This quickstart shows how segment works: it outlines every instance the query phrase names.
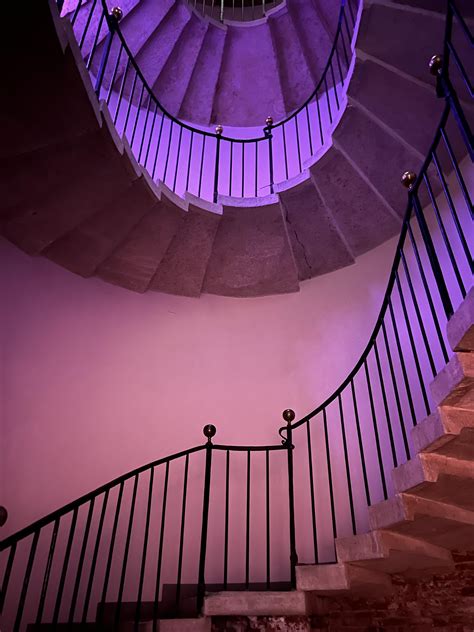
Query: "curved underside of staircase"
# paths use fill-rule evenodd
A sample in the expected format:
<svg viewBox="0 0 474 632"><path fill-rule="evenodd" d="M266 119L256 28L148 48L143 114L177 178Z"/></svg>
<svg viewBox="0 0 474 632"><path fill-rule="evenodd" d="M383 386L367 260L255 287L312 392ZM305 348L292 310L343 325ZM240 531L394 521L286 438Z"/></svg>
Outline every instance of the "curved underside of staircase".
<svg viewBox="0 0 474 632"><path fill-rule="evenodd" d="M161 184L155 184L134 159L126 141L117 137L106 104L98 105L68 21L52 20L47 6L40 7L27 35L28 49L14 40L8 48L17 63L9 68L13 99L4 105L9 123L0 157L2 208L0 216L1 231L8 239L30 254L43 255L83 277L94 276L136 291L156 290L187 296L199 296L202 292L247 297L298 291L299 282L353 263L358 256L397 234L406 207L406 193L399 183L400 173L408 169L416 171L428 146L442 105L436 98L426 67L426 59L439 48L443 32L443 15L434 11L417 10L418 0L409 4L373 4L364 9L357 50L357 62L348 95L349 105L325 155L294 181L287 182L272 196L244 200L220 197L218 204L210 204L188 195L184 201ZM37 96L35 118L31 118L28 101L30 94ZM31 51L36 57L35 74L31 74ZM390 46L379 44L391 36Z"/></svg>

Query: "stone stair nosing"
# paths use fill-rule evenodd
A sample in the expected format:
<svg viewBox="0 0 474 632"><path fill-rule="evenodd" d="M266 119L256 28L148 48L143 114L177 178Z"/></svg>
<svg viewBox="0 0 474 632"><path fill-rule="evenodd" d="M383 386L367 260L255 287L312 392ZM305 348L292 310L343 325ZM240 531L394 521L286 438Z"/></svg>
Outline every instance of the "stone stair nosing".
<svg viewBox="0 0 474 632"><path fill-rule="evenodd" d="M223 616L306 616L308 609L305 593L300 591L225 591L216 593L210 593L205 597L203 611L204 616L210 617Z"/></svg>
<svg viewBox="0 0 474 632"><path fill-rule="evenodd" d="M223 58L227 29L211 23L207 30L201 49L194 65L191 77L179 111L179 117L188 120L192 120L199 124L210 125L213 109L213 105Z"/></svg>
<svg viewBox="0 0 474 632"><path fill-rule="evenodd" d="M313 565L297 565L296 570L296 584L299 591L306 592L322 596L334 596L353 593L359 596L368 596L372 595L387 596L392 592L392 584L389 575L381 572L352 565L341 562L336 563Z"/></svg>

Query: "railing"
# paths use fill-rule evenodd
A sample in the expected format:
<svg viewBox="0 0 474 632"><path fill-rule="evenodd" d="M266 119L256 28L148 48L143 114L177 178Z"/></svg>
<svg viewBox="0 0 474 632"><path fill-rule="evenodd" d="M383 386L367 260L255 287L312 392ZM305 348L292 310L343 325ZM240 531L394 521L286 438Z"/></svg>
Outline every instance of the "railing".
<svg viewBox="0 0 474 632"><path fill-rule="evenodd" d="M267 15L267 12L282 4L284 0L188 0L188 3L203 16L207 16L220 22L229 21L251 21L263 18Z"/></svg>
<svg viewBox="0 0 474 632"><path fill-rule="evenodd" d="M321 77L314 90L303 105L284 120L274 123L270 111L261 135L254 138L238 138L225 135L222 126L217 125L215 133L182 122L168 112L156 98L134 58L119 28L122 11L117 8L109 14L105 0L92 0L83 6L83 0L78 0L75 10L68 14L98 98L108 106L119 135L127 139L137 160L149 173L153 180L162 182L171 190L182 196L188 193L217 203L219 195L247 198L257 197L273 193L276 185L300 174L308 163L329 146L332 132L345 107L347 78L354 56L353 43L363 0L343 0L333 45ZM59 9L63 7L63 0L57 0Z"/></svg>
<svg viewBox="0 0 474 632"><path fill-rule="evenodd" d="M294 522L288 500L292 494L292 445L286 442L273 446L224 446L211 443L216 427L209 425L204 428L207 443L146 465L118 478L56 511L0 543L4 571L0 597L0 612L5 612L2 629L17 631L24 629L26 624L86 623L92 621L115 630L125 620L136 630L142 618L153 619L155 631L160 617L197 615L202 605L205 589L220 590L230 588L288 589L294 586Z"/></svg>
<svg viewBox="0 0 474 632"><path fill-rule="evenodd" d="M299 483L295 490L297 536L297 551L304 562L329 562L335 559L334 544L336 537L352 535L367 529L367 507L394 494L389 472L412 456L408 430L434 411L428 384L449 359L448 347L445 332L447 322L472 284L474 238L472 220L472 196L474 148L472 132L452 83L456 83L463 98L473 98L472 81L465 68L474 69L473 36L451 0L448 4L444 57L434 56L430 63L431 72L437 77L437 95L446 99L445 107L432 144L418 175L408 172L403 174L402 183L409 189L408 205L382 307L368 344L352 370L337 389L316 409L292 425L298 468L295 478ZM469 47L471 59L461 59L462 39ZM470 178L469 187L459 163L462 157ZM450 66L456 68L451 78L448 72ZM453 37L453 23L457 29ZM310 524L311 539L307 530Z"/></svg>
<svg viewBox="0 0 474 632"><path fill-rule="evenodd" d="M215 427L205 426L206 443L131 471L0 542L2 576L0 610L4 615L2 630L22 631L28 623L82 623L97 619L115 629L123 619L137 630L140 619L153 620L156 630L158 617L196 614L208 589L287 589L295 586L295 565L299 562L333 562L335 538L367 529L367 506L391 495L390 469L411 457L409 430L434 409L427 385L449 358L444 327L472 284L473 209L472 198L474 147L472 132L461 103L472 98L472 81L465 69L474 67L461 51L460 37L467 41L472 55L474 39L452 0L448 1L444 57L433 56L430 67L436 78L438 96L445 98L445 107L431 147L418 175L405 172L403 182L408 189L408 205L382 307L367 347L344 381L322 405L295 423L292 411L284 411L286 425L279 430L284 443L272 446L223 446L212 443Z"/></svg>

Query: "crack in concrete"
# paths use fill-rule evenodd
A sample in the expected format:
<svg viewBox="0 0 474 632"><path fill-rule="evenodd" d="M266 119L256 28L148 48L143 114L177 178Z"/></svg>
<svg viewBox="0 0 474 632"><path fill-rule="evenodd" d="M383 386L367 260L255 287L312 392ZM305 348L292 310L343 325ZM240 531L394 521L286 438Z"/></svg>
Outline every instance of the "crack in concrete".
<svg viewBox="0 0 474 632"><path fill-rule="evenodd" d="M288 210L284 202L282 200L282 205L285 211L285 218L288 225L294 233L296 241L300 246L302 251L305 262L312 276L313 271L312 267L309 261L304 244L301 241L295 228L289 218Z"/></svg>

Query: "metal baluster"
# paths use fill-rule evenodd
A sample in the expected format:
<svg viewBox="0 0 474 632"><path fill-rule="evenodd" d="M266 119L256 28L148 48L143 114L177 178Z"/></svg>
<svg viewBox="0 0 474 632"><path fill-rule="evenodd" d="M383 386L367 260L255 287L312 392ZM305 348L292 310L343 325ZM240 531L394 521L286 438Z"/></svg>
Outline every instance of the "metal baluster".
<svg viewBox="0 0 474 632"><path fill-rule="evenodd" d="M65 583L69 562L77 521L78 509L76 506L73 511L73 512L69 534L62 569L60 579L58 585L58 590L54 610L52 621L53 625L57 624L59 619L61 604Z"/></svg>
<svg viewBox="0 0 474 632"><path fill-rule="evenodd" d="M107 105L109 105L110 101L113 91L113 87L116 80L116 77L118 72L118 68L120 63L121 57L123 50L123 44L121 43L119 51L114 68L113 74L111 79L107 95L106 100Z"/></svg>
<svg viewBox="0 0 474 632"><path fill-rule="evenodd" d="M173 186L172 190L175 191L176 189L178 166L180 161L180 157L182 138L183 127L181 125L179 134L178 143L176 162Z"/></svg>
<svg viewBox="0 0 474 632"><path fill-rule="evenodd" d="M441 126L440 131L452 164L460 187L468 209L472 216L472 202L467 188L463 177L461 172L451 144L446 134L446 130Z"/></svg>
<svg viewBox="0 0 474 632"><path fill-rule="evenodd" d="M166 462L165 477L163 491L160 534L158 555L156 580L153 613L153 632L157 632L158 628L159 599L163 553L164 535L166 511L169 476L169 461Z"/></svg>
<svg viewBox="0 0 474 632"><path fill-rule="evenodd" d="M204 481L201 538L199 565L198 578L198 584L197 605L198 611L201 611L204 602L205 588L206 584L205 579L206 553L207 549L207 535L208 529L209 507L210 491L212 467L212 452L213 448L212 439L216 433L216 428L211 424L204 426L203 433L207 437L206 450L205 475Z"/></svg>
<svg viewBox="0 0 474 632"><path fill-rule="evenodd" d="M450 192L440 165L435 151L432 151L432 157L439 177L442 184L444 194L446 198L450 211L454 223L468 263L471 267L471 271L473 270L473 266L469 248L466 238L462 229L456 209ZM470 211L472 216L472 207L470 207ZM448 318L452 315L452 311L450 315L447 314ZM417 206L419 206L419 200Z"/></svg>
<svg viewBox="0 0 474 632"><path fill-rule="evenodd" d="M24 608L25 604L32 570L35 558L40 532L39 530L34 533L26 568L19 600L18 605L17 612L13 629L13 632L18 632L20 629L22 616L24 612Z"/></svg>
<svg viewBox="0 0 474 632"><path fill-rule="evenodd" d="M356 20L354 15L351 1L349 0L345 6L348 6L352 22L355 27L355 24Z"/></svg>
<svg viewBox="0 0 474 632"><path fill-rule="evenodd" d="M231 196L232 186L232 182L233 168L232 170L233 164L233 141L230 141L230 153L229 174L229 186L228 195Z"/></svg>
<svg viewBox="0 0 474 632"><path fill-rule="evenodd" d="M242 175L241 196L243 199L244 195L244 188L245 168L245 145L242 141L242 156L241 167L242 171L241 175Z"/></svg>
<svg viewBox="0 0 474 632"><path fill-rule="evenodd" d="M257 197L258 189L258 143L256 140L255 145L255 189L254 194L255 192L255 197Z"/></svg>
<svg viewBox="0 0 474 632"><path fill-rule="evenodd" d="M250 551L250 497L251 465L251 454L250 450L247 450L247 467L246 490L246 539L245 562L245 587L248 591L249 587L249 581L250 559L249 555Z"/></svg>
<svg viewBox="0 0 474 632"><path fill-rule="evenodd" d="M107 35L105 45L102 54L96 81L95 86L95 92L98 99L100 99L100 93L105 73L105 71L108 61L110 53L112 42L116 31L110 30ZM112 88L112 82L111 85Z"/></svg>
<svg viewBox="0 0 474 632"><path fill-rule="evenodd" d="M228 566L228 551L229 529L229 481L230 459L230 454L229 450L226 450L226 458L225 493L225 522L224 545L224 572L223 576L224 590L228 589L227 588Z"/></svg>
<svg viewBox="0 0 474 632"><path fill-rule="evenodd" d="M147 162L148 163L149 154L151 147L156 120L157 116L157 112L158 106L156 102L155 103L155 108L153 116L153 120L150 132L145 159L143 165L146 169Z"/></svg>
<svg viewBox="0 0 474 632"><path fill-rule="evenodd" d="M157 144L152 174L152 178L154 181L155 177L156 169L157 165L157 161L159 152L162 135L163 125L164 127L164 121L165 117L163 113L161 113L161 122L159 134Z"/></svg>
<svg viewBox="0 0 474 632"><path fill-rule="evenodd" d="M182 575L182 565L184 542L185 529L186 507L188 477L189 461L189 454L186 453L185 462L182 503L181 514L181 519L180 538L178 560L177 585L176 590L176 604L178 615L180 610L181 577Z"/></svg>
<svg viewBox="0 0 474 632"><path fill-rule="evenodd" d="M265 479L266 501L265 505L266 507L266 587L268 591L271 586L271 554L270 533L271 535L270 526L270 467L269 458L270 456L268 448L265 452Z"/></svg>
<svg viewBox="0 0 474 632"><path fill-rule="evenodd" d="M124 489L124 483L123 480L120 484L119 489L115 513L110 542L109 551L104 580L101 601L104 605L106 601L108 586L114 549L119 517ZM101 609L98 618L98 622L101 623L103 616L103 609Z"/></svg>
<svg viewBox="0 0 474 632"><path fill-rule="evenodd" d="M382 399L389 437L393 463L394 468L398 466L398 461L393 434L389 409L381 365L376 337L374 340L374 349L377 369L380 385L381 387Z"/></svg>
<svg viewBox="0 0 474 632"><path fill-rule="evenodd" d="M353 404L356 426L360 454L361 456L361 463L363 475L365 491L366 495L367 503L370 507L371 502L370 495L370 491L368 481L364 450L362 438L360 425L360 421L356 399L355 387L353 379L351 382L351 389Z"/></svg>
<svg viewBox="0 0 474 632"><path fill-rule="evenodd" d="M92 64L93 59L97 48L97 45L100 34L105 16L106 15L102 12L101 16L99 20L99 23L94 39L90 54L86 63L86 68L89 70Z"/></svg>
<svg viewBox="0 0 474 632"><path fill-rule="evenodd" d="M114 125L117 125L118 116L122 100L125 84L130 66L130 58L128 58L125 70L122 79L118 97L116 110L114 117Z"/></svg>
<svg viewBox="0 0 474 632"><path fill-rule="evenodd" d="M373 395L372 388L370 380L370 376L366 359L364 359L364 367L368 392L371 413L375 439L376 444L376 448L380 472L384 499L388 499L388 495L382 455L378 430Z"/></svg>
<svg viewBox="0 0 474 632"><path fill-rule="evenodd" d="M71 24L73 27L76 21L80 10L82 6L83 0L79 0L79 1L76 6L74 13L71 19Z"/></svg>
<svg viewBox="0 0 474 632"><path fill-rule="evenodd" d="M84 30L81 37L79 41L79 47L82 52L82 48L84 44L87 32L89 28L92 17L93 12L94 13L96 5L97 5L97 0L93 0L92 6L85 24Z"/></svg>
<svg viewBox="0 0 474 632"><path fill-rule="evenodd" d="M300 145L299 130L298 119L298 115L296 115L295 118L296 135L297 145L297 150L298 160L299 170L301 173L302 167L301 154Z"/></svg>
<svg viewBox="0 0 474 632"><path fill-rule="evenodd" d="M310 156L314 155L313 154L313 150L312 135L311 123L309 115L309 106L308 103L305 107L306 113L306 119L308 131L309 146L310 152Z"/></svg>
<svg viewBox="0 0 474 632"><path fill-rule="evenodd" d="M216 145L215 162L214 181L213 202L217 204L218 194L219 169L220 149L221 137L223 129L221 125L217 125L216 128Z"/></svg>
<svg viewBox="0 0 474 632"><path fill-rule="evenodd" d="M332 80L334 88L334 92L336 103L336 107L338 111L340 109L339 98L337 92L337 88L335 79L334 70L332 62L332 58L331 57L330 67Z"/></svg>
<svg viewBox="0 0 474 632"><path fill-rule="evenodd" d="M123 129L123 133L126 134L128 125L129 118L133 100L138 75L136 71L135 70L135 75L133 80L131 93L130 95L125 122Z"/></svg>
<svg viewBox="0 0 474 632"><path fill-rule="evenodd" d="M446 363L448 362L449 358L444 340L437 313L435 309L433 301L421 260L418 248L411 227L410 223L408 223L408 233L415 256L424 288L430 308L431 314L434 322L443 356Z"/></svg>
<svg viewBox="0 0 474 632"><path fill-rule="evenodd" d="M109 495L109 489L107 489L105 493L100 517L94 550L89 573L89 578L86 591L84 602L82 618L82 623L86 623L93 583L95 575L95 571L103 528Z"/></svg>
<svg viewBox="0 0 474 632"><path fill-rule="evenodd" d="M339 75L340 75L341 85L344 86L344 76L343 76L341 64L340 59L339 52L336 47L335 51L336 59L338 67Z"/></svg>
<svg viewBox="0 0 474 632"><path fill-rule="evenodd" d="M318 556L317 535L316 520L315 495L314 490L314 479L313 468L312 449L311 440L310 421L306 421L308 456L309 477L310 491L311 505L312 527L314 554L314 563L317 564L319 559Z"/></svg>
<svg viewBox="0 0 474 632"><path fill-rule="evenodd" d="M288 162L287 149L286 138L285 123L280 127L282 127L283 137L284 153L285 163L285 167L286 179L288 179Z"/></svg>
<svg viewBox="0 0 474 632"><path fill-rule="evenodd" d="M326 98L329 116L330 122L332 125L333 121L332 114L329 96L328 88L327 79L326 75L324 75L324 82Z"/></svg>
<svg viewBox="0 0 474 632"><path fill-rule="evenodd" d="M84 562L85 555L87 547L91 524L95 501L94 496L90 502L89 507L81 550L78 565L71 603L68 622L72 624L74 620L74 615L77 603L77 601Z"/></svg>
<svg viewBox="0 0 474 632"><path fill-rule="evenodd" d="M414 307L423 341L426 351L432 374L434 378L437 372L430 346L424 325L423 320L414 289L411 277L404 253L402 248L400 248L401 259L403 267L408 284L412 301Z"/></svg>
<svg viewBox="0 0 474 632"><path fill-rule="evenodd" d="M122 604L123 595L128 559L130 544L135 508L139 474L134 475L134 485L132 493L131 507L130 509L129 520L126 538L124 554L121 574L116 607L115 612L115 617L114 628L116 629L119 625L120 615Z"/></svg>
<svg viewBox="0 0 474 632"><path fill-rule="evenodd" d="M450 261L463 298L466 296L466 290L457 264L456 259L449 240L439 208L427 175L425 172L424 176L424 180L427 187L430 198L434 211L443 241L447 250ZM433 307L432 312L433 314L434 309Z"/></svg>
<svg viewBox="0 0 474 632"><path fill-rule="evenodd" d="M346 63L346 70L348 70L350 66L350 61L347 50L343 32L341 27L339 31L340 38L340 42L341 42L344 54L344 58ZM349 48L351 43L350 38L349 39ZM336 43L336 46L338 46L338 43ZM337 35L336 38L338 37Z"/></svg>
<svg viewBox="0 0 474 632"><path fill-rule="evenodd" d="M343 407L341 393L338 393L338 402L340 419L343 444L345 466L347 482L351 520L353 534L355 534L357 529L356 528L355 512L353 498L351 478L349 458L348 453L346 433L345 429Z"/></svg>
<svg viewBox="0 0 474 632"><path fill-rule="evenodd" d="M16 551L16 542L11 547L6 566L2 583L0 593L0 614L2 614L10 579Z"/></svg>
<svg viewBox="0 0 474 632"><path fill-rule="evenodd" d="M323 410L323 424L325 440L326 452L326 456L328 468L328 482L330 498L331 515L333 535L334 541L337 537L337 526L335 513L334 494L333 489L332 472L330 451L329 442L328 432L327 427L327 416L326 407Z"/></svg>
<svg viewBox="0 0 474 632"><path fill-rule="evenodd" d="M405 451L407 461L410 457L410 452L401 404L392 358L384 320L382 320L382 329L385 348L387 355L392 384L394 392L399 421L404 443Z"/></svg>
<svg viewBox="0 0 474 632"><path fill-rule="evenodd" d="M296 589L296 567L298 563L298 558L296 548L295 518L294 489L293 457L292 424L295 418L295 412L290 409L286 409L283 413L283 418L287 424L286 428L287 432L286 440L284 443L287 449L288 490L289 494L289 533L290 555L290 571L291 585L292 589Z"/></svg>
<svg viewBox="0 0 474 632"><path fill-rule="evenodd" d="M166 158L165 163L165 167L163 177L163 182L167 183L166 182L167 173L170 153L174 126L174 120L171 120L170 130L168 144Z"/></svg>
<svg viewBox="0 0 474 632"><path fill-rule="evenodd" d="M417 374L427 415L431 412L420 364L412 330L407 310L404 296L398 274L398 272L395 272L395 278L401 303L403 314L404 316L408 334L416 369Z"/></svg>
<svg viewBox="0 0 474 632"><path fill-rule="evenodd" d="M186 185L185 190L189 192L190 165L191 166L192 153L194 137L194 130L192 130L191 133L190 144L188 161L187 170Z"/></svg>
<svg viewBox="0 0 474 632"><path fill-rule="evenodd" d="M145 524L144 538L143 542L142 557L137 597L137 604L135 612L134 630L138 632L139 626L143 592L143 588L145 575L145 571L150 525L150 521L152 505L154 478L154 466L150 470L149 486Z"/></svg>
<svg viewBox="0 0 474 632"><path fill-rule="evenodd" d="M203 166L204 157L206 140L208 138L204 134L203 139L200 169L199 181L198 192L198 197L202 196L201 195L202 180Z"/></svg>
<svg viewBox="0 0 474 632"><path fill-rule="evenodd" d="M320 133L321 145L322 147L324 145L324 141L323 130L321 115L319 99L319 95L317 91L316 93L316 101L318 116L319 129Z"/></svg>
<svg viewBox="0 0 474 632"><path fill-rule="evenodd" d="M150 106L152 102L152 101L149 95L148 98L148 102L145 119L143 130L138 157L138 162L141 163L141 159L146 133L150 111ZM150 137L151 139L151 134Z"/></svg>
<svg viewBox="0 0 474 632"><path fill-rule="evenodd" d="M413 399L411 393L407 372L402 349L392 303L390 298L389 303L389 309L391 318L392 326L394 334L404 382L406 392L411 415L412 421L412 425L415 426L417 422L414 408Z"/></svg>

